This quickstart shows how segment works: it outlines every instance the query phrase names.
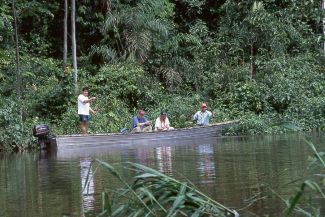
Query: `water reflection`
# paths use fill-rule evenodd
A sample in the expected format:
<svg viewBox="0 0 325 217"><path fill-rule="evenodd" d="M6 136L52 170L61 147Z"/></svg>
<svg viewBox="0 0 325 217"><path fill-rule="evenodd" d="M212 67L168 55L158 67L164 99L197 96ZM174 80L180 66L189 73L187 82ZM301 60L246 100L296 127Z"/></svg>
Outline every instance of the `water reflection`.
<svg viewBox="0 0 325 217"><path fill-rule="evenodd" d="M135 153L135 158L133 159L136 159L138 163L143 164L147 164L148 160L149 162L150 156L150 149L141 148L137 148L139 149L136 149L134 153Z"/></svg>
<svg viewBox="0 0 325 217"><path fill-rule="evenodd" d="M161 146L163 147L159 147L155 148L156 158L158 170L159 171L166 174L171 175L173 174L172 163L172 150L170 146Z"/></svg>
<svg viewBox="0 0 325 217"><path fill-rule="evenodd" d="M80 170L81 178L82 190L83 210L86 211L90 211L94 210L95 204L95 200L94 196L95 190L93 171L91 158L87 157L89 158L80 158Z"/></svg>
<svg viewBox="0 0 325 217"><path fill-rule="evenodd" d="M210 184L215 182L216 174L215 162L214 155L214 146L211 144L201 144L203 145L198 145L196 148L196 152L198 153L197 168L197 170L201 179L201 183L206 184Z"/></svg>
<svg viewBox="0 0 325 217"><path fill-rule="evenodd" d="M276 197L269 198L262 194L266 189L271 189L284 198L288 198L296 193L297 186L290 184L294 180L309 176L307 158L313 153L303 139L295 134L291 136L285 135L257 137L208 139L197 141L190 141L184 144L169 143L165 146L160 145L124 146L107 147L106 152L98 151L91 157L80 157L90 155L91 148L78 154L79 149L75 150L73 156L65 154L63 159L61 155L53 156L26 153L17 155L0 155L0 216L24 216L28 217L49 216L83 216L84 212L92 209L96 212L101 210L100 193L105 189L114 189L121 187L121 183L105 170L90 168L91 159L98 158L113 165L122 175L126 181L132 181L133 173L122 168L121 162L131 161L143 164L180 179L185 179L196 185L203 193L207 194L217 201L229 207L240 210L241 216L282 216L285 204ZM316 136L311 140L318 145L319 151L324 151L325 136ZM89 186L85 185L88 172L89 171ZM320 216L324 216L325 209L320 209Z"/></svg>

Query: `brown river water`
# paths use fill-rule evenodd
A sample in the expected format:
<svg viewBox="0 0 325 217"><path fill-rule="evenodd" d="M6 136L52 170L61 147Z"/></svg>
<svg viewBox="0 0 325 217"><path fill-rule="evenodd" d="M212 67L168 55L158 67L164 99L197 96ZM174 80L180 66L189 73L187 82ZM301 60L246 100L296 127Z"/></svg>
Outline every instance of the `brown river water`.
<svg viewBox="0 0 325 217"><path fill-rule="evenodd" d="M308 134L275 135L248 137L229 137L207 138L194 142L190 141L179 144L172 140L170 145L154 145L146 144L139 146L123 146L115 145L99 152L93 151L81 152L75 151L72 156L42 153L0 154L0 217L31 217L88 216L84 213L100 212L101 206L101 193L103 189L114 189L120 186L119 182L103 169L98 168L88 187L83 191L88 171L92 175L95 171L89 170L91 161L97 159L107 162L116 167L126 180L131 180L131 172L122 169L122 163L129 161L146 165L181 180L188 180L204 193L226 206L238 211L241 216L284 216L285 204L278 196L288 199L295 195L300 185L313 172L307 168L310 164L309 157L314 154L304 139L306 137L321 151L325 152L325 135L320 133ZM315 206L320 208L321 216L325 216L325 204L318 203L316 198Z"/></svg>

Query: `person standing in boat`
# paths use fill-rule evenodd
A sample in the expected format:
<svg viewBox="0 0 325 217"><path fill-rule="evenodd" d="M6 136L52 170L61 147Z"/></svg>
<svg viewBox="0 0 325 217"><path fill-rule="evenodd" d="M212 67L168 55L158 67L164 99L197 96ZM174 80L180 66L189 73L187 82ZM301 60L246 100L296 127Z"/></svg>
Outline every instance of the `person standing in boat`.
<svg viewBox="0 0 325 217"><path fill-rule="evenodd" d="M151 121L149 121L144 117L145 111L143 110L139 110L137 116L136 115L133 119L132 126L132 133L139 132L151 132L152 130Z"/></svg>
<svg viewBox="0 0 325 217"><path fill-rule="evenodd" d="M90 118L89 112L93 113L95 116L96 112L96 111L92 109L91 110L90 103L95 100L96 100L96 97L94 97L88 98L89 93L89 89L88 87L84 87L82 90L82 95L81 93L78 97L78 113L80 120L80 127L83 135L86 135L87 133L87 127L89 120L89 116Z"/></svg>
<svg viewBox="0 0 325 217"><path fill-rule="evenodd" d="M195 121L196 125L201 126L205 126L209 125L209 119L214 116L214 112L211 112L207 110L207 105L206 103L202 103L201 106L201 111L196 112L194 116L193 117L193 121Z"/></svg>
<svg viewBox="0 0 325 217"><path fill-rule="evenodd" d="M162 111L160 114L160 116L156 119L155 126L155 131L165 131L172 130L175 128L171 127L170 128L170 123L166 112Z"/></svg>

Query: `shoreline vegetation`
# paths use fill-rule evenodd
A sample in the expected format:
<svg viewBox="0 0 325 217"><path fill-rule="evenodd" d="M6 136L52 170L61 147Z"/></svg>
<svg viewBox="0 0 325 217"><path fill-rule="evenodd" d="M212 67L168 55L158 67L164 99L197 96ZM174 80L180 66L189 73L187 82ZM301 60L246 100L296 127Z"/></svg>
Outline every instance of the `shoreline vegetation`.
<svg viewBox="0 0 325 217"><path fill-rule="evenodd" d="M243 1L186 0L178 1L168 0L104 1L100 0L79 2L75 4L76 28L70 29L70 16L74 7L65 8L64 1L16 1L13 8L12 1L4 0L0 7L0 151L21 151L38 149L31 131L34 125L42 123L48 124L53 134L72 134L79 133L76 99L82 87L86 86L90 87L90 96L96 96L98 100L91 105L98 110L97 115L92 117L89 127L89 133L118 132L122 128L129 128L133 117L140 108L144 108L149 119L154 120L162 109L168 112L171 123L176 128L188 127L193 114L198 110L201 103L205 102L216 115L212 122L217 122L241 119L240 127L225 133L229 135L250 135L272 133L284 133L288 130L279 123L291 123L300 127L302 131L325 130L325 60L323 48L324 38L322 30L323 11L318 1ZM67 38L63 36L65 11L69 13L67 29ZM72 34L75 36L76 52L70 51ZM64 53L68 57L62 59Z"/></svg>

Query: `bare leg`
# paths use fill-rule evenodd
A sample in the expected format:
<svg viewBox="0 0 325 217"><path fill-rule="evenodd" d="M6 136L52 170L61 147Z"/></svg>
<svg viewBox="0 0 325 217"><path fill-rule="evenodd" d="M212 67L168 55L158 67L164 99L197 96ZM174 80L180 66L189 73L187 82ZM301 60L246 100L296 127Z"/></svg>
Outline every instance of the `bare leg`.
<svg viewBox="0 0 325 217"><path fill-rule="evenodd" d="M148 126L144 128L143 127L143 132L152 132L152 126L150 126L152 125Z"/></svg>
<svg viewBox="0 0 325 217"><path fill-rule="evenodd" d="M87 123L85 122L80 122L80 127L83 135L86 135L87 133Z"/></svg>
<svg viewBox="0 0 325 217"><path fill-rule="evenodd" d="M136 127L130 132L132 133L136 133L141 132L141 128L140 127Z"/></svg>

